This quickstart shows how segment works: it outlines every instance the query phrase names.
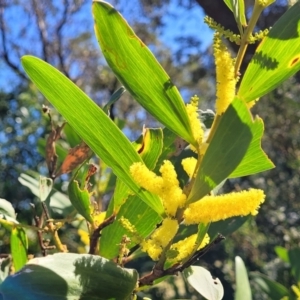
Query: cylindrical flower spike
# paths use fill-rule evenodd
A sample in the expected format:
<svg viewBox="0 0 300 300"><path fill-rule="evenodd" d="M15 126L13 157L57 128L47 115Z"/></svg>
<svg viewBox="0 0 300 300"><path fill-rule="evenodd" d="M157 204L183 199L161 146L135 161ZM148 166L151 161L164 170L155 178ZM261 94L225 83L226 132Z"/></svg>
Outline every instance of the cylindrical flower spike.
<svg viewBox="0 0 300 300"><path fill-rule="evenodd" d="M172 259L171 258L172 262L180 262L192 254L192 252L196 250L195 247L196 240L197 238L197 233L186 238L185 239L173 244L170 249L171 251L175 251L178 253L176 257ZM207 233L197 250L201 249L207 245L209 243L210 239L208 235Z"/></svg>
<svg viewBox="0 0 300 300"><path fill-rule="evenodd" d="M264 191L257 189L251 189L248 191L244 191L235 193L231 193L217 196L207 196L198 201L191 204L187 208L184 213L185 224L189 225L192 224L215 222L236 216L245 216L249 214L256 215L260 206L260 204L264 202L265 196Z"/></svg>
<svg viewBox="0 0 300 300"><path fill-rule="evenodd" d="M216 103L216 114L220 115L225 112L225 111L232 101L234 99L236 82L234 71L234 61L225 45L223 43L219 33L217 32L214 37L214 52L216 68L216 79L217 85L216 98L217 96Z"/></svg>
<svg viewBox="0 0 300 300"><path fill-rule="evenodd" d="M174 237L175 236L177 232L179 227L178 222L177 220L169 218L165 218L167 219L164 219L161 226L155 230L153 234L151 235L149 239L146 240L141 243L142 251L147 252L150 257L151 257L153 261L158 260L163 250Z"/></svg>

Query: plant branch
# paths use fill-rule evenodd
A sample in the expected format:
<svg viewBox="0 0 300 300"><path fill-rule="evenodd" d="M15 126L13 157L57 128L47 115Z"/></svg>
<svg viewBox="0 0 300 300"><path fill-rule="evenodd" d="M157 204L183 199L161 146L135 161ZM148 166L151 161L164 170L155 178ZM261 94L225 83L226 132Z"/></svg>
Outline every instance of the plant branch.
<svg viewBox="0 0 300 300"><path fill-rule="evenodd" d="M185 269L189 267L197 261L201 257L205 254L213 247L225 239L221 234L217 234L219 235L208 245L202 249L195 252L193 256L183 264L177 263L172 266L166 270L162 269L160 265L156 264L153 269L150 273L140 278L139 283L139 287L145 286L149 285L149 286L153 285L153 282L158 279L165 276L171 275L175 275L179 272L181 272Z"/></svg>

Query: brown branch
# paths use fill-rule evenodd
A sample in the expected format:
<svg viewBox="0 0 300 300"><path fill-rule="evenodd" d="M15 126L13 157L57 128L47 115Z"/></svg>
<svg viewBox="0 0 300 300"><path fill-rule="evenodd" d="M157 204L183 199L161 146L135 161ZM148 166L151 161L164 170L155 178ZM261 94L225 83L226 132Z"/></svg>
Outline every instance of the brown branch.
<svg viewBox="0 0 300 300"><path fill-rule="evenodd" d="M164 270L157 264L155 265L150 273L140 278L139 283L139 287L145 286L148 285L153 285L153 282L158 279L165 276L171 275L175 275L179 272L181 272L195 263L201 257L206 253L213 247L220 242L226 238L220 234L218 234L218 236L208 245L202 249L195 252L193 256L186 262L183 264L178 263L169 268L165 270Z"/></svg>
<svg viewBox="0 0 300 300"><path fill-rule="evenodd" d="M90 247L89 254L95 254L96 252L98 242L98 238L99 240L101 230L102 230L106 227L111 224L115 221L116 216L117 215L113 214L102 222L94 231L90 237Z"/></svg>

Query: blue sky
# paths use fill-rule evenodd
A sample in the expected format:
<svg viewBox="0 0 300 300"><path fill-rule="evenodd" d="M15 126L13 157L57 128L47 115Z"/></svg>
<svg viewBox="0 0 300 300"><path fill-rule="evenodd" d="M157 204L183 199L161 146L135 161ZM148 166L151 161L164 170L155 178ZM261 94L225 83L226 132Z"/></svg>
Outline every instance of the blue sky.
<svg viewBox="0 0 300 300"><path fill-rule="evenodd" d="M192 36L198 36L202 43L201 50L203 50L208 47L212 39L212 32L203 21L203 12L200 6L195 3L192 9L187 13L185 9L179 7L172 2L163 8L164 15L163 19L166 25L160 37L162 42L173 50L177 50L179 46L175 40L178 35ZM7 37L13 40L17 40L16 35L20 28L21 24L25 27L29 34L35 38L38 38L37 34L30 28L30 23L34 23L36 20L31 20L26 16L22 17L22 12L18 6L14 6L12 9L4 11L7 22L14 24L11 30L11 34L7 33ZM3 61L0 61L0 90L9 91L18 82L18 78L5 65ZM89 30L93 30L93 22L89 3L86 2L83 9L78 16L78 24L86 26ZM122 4L124 16L126 19L128 14L128 22L131 23L130 18L134 18L140 16L139 8L132 1L131 4L126 5ZM28 46L29 40L28 42L25 38L24 41L17 41L20 45L20 42L24 43L28 49L33 51L41 48L37 43L33 43ZM74 34L74 29L69 28L70 33ZM15 62L18 62L19 58L15 58ZM78 26L79 31L82 26ZM114 1L108 1L113 4ZM0 45L2 47L1 42Z"/></svg>

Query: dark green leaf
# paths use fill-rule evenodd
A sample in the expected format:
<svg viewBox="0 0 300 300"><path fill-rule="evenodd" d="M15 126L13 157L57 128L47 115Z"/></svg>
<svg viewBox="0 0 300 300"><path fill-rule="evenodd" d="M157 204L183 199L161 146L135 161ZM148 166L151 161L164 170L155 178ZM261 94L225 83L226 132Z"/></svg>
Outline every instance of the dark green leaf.
<svg viewBox="0 0 300 300"><path fill-rule="evenodd" d="M263 39L251 61L244 75L239 89L238 96L245 101L249 102L258 98L266 94L277 87L277 86L297 72L300 68L300 56L299 52L300 44L300 35L299 37L300 25L299 19L300 11L300 2L296 2L293 7L288 10L275 24L270 31L267 37Z"/></svg>
<svg viewBox="0 0 300 300"><path fill-rule="evenodd" d="M216 222L211 223L208 233L212 241L218 234L219 233L226 237L227 236L234 232L244 224L251 216L249 215L250 216L240 217L236 217L230 218Z"/></svg>
<svg viewBox="0 0 300 300"><path fill-rule="evenodd" d="M135 162L142 162L142 160L129 141L125 136L107 115L82 91L59 71L45 62L37 58L30 56L23 56L22 61L23 67L31 79L45 96L56 108L78 134L86 143L107 165L111 167L117 176L148 205L161 214L164 210L161 202L159 198L140 188L130 175L129 170L130 166Z"/></svg>
<svg viewBox="0 0 300 300"><path fill-rule="evenodd" d="M235 256L235 271L236 283L235 300L252 300L252 296L250 284L248 277L247 270L243 261L239 256Z"/></svg>
<svg viewBox="0 0 300 300"><path fill-rule="evenodd" d="M183 100L169 77L150 51L142 41L137 37L132 29L119 13L108 3L100 1L94 1L93 6L93 12L95 23L95 30L97 38L103 53L109 65L120 81L131 94L143 107L163 124L188 142L195 145L196 142L193 137L191 128Z"/></svg>
<svg viewBox="0 0 300 300"><path fill-rule="evenodd" d="M295 278L296 282L300 282L300 248L296 248L289 250L288 253L290 263L292 271L292 273Z"/></svg>
<svg viewBox="0 0 300 300"><path fill-rule="evenodd" d="M205 153L199 170L196 176L195 181L187 202L191 203L200 199L209 193L214 188L231 174L241 162L247 151L253 137L252 134L251 129L254 125L251 115L245 103L237 98L234 99L234 100L225 112L220 118L219 124Z"/></svg>
<svg viewBox="0 0 300 300"><path fill-rule="evenodd" d="M251 279L257 284L264 294L266 294L269 298L267 299L277 300L281 300L286 296L290 297L288 289L279 283L275 281L270 279L266 276L260 273L256 272L251 272L250 275Z"/></svg>
<svg viewBox="0 0 300 300"><path fill-rule="evenodd" d="M13 264L16 272L17 271L18 271L26 264L27 260L27 256L28 242L26 233L24 229L22 228L16 228L18 227L11 229L10 244L11 252L13 260Z"/></svg>
<svg viewBox="0 0 300 300"><path fill-rule="evenodd" d="M0 293L2 293L4 300L73 300L77 299L84 300L97 300L112 299L123 300L130 296L136 285L138 277L137 271L130 269L124 269L118 266L114 263L98 256L74 254L69 253L65 254L60 253L41 258L36 258L32 260L22 269L18 273L8 277L0 287Z"/></svg>

